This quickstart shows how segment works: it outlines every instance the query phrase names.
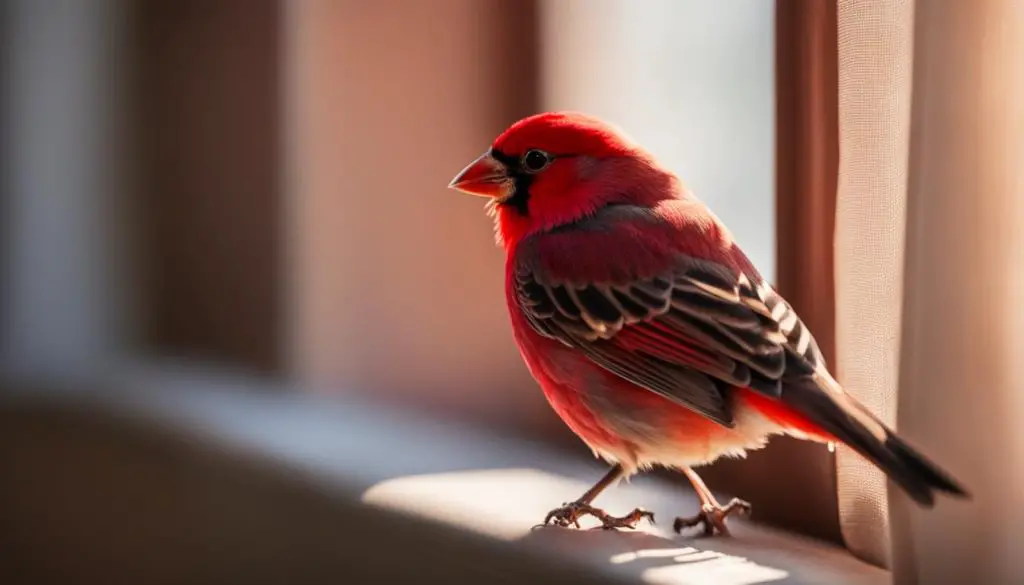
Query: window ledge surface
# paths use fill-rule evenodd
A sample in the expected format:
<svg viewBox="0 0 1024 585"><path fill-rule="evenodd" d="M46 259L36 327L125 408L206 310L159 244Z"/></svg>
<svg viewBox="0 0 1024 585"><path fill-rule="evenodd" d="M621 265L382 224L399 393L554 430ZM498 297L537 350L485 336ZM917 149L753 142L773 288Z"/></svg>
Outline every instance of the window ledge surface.
<svg viewBox="0 0 1024 585"><path fill-rule="evenodd" d="M32 510L50 509L31 500L47 496L34 486L54 483L42 477L33 483L32 474L47 473L38 463L47 460L42 435L75 427L64 418L59 426L45 417L34 428L27 413L56 411L113 420L136 433L170 433L169 446L159 457L145 456L146 471L121 471L127 479L160 475L153 461L174 461L169 500L180 513L168 521L172 527L149 537L144 529L125 548L169 538L168 555L178 555L177 570L190 566L191 583L245 573L266 577L294 562L290 575L330 578L359 575L359 582L394 582L398 579L448 576L449 581L713 584L717 585L790 584L881 585L890 582L889 573L858 560L839 547L764 528L739 519L733 522L734 538L696 538L672 534L672 518L696 512L697 502L691 491L642 475L603 494L597 504L619 514L638 506L654 511L659 523L634 531L572 530L534 527L551 507L580 495L603 471L599 464L580 461L537 444L350 401L255 388L251 382L190 372L134 370L102 385L105 391L17 391L0 394L0 436L6 447L0 454L21 479L9 493L11 508L24 499L14 520L15 555L60 558L57 550L33 543L47 538ZM163 487L145 492L152 500L125 517L169 508L155 493ZM283 477L296 487L268 492L261 485L266 474ZM94 470L129 460L105 448ZM218 469L227 460L253 466L226 478ZM115 545L98 557L74 561L82 566L118 558ZM210 452L195 463L174 454L178 448ZM155 568L140 563L123 567L139 579ZM68 440L80 447L96 432L68 433ZM130 498L110 495L109 507L130 506ZM63 466L58 469L68 483L84 481ZM100 497L122 488L123 480L114 488L95 488ZM171 535L175 521L191 538ZM117 478L117 469L102 472L105 478ZM106 520L117 523L118 514L110 511ZM301 504L304 498L316 498L317 505ZM71 488L56 493L68 500Z"/></svg>

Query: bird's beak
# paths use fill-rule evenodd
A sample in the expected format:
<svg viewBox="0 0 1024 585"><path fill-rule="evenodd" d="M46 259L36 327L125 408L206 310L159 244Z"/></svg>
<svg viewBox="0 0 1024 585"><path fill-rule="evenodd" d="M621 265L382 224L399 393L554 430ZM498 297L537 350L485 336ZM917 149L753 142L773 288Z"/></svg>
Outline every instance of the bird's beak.
<svg viewBox="0 0 1024 585"><path fill-rule="evenodd" d="M508 174L506 166L486 152L467 166L449 183L449 187L472 195L502 199L508 197L511 192L511 179Z"/></svg>

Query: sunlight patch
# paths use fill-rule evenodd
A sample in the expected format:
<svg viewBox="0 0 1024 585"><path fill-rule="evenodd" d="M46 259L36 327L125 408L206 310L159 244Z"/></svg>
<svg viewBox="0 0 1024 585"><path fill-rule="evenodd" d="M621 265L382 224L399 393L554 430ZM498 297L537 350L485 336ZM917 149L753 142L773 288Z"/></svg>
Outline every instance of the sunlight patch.
<svg viewBox="0 0 1024 585"><path fill-rule="evenodd" d="M644 569L641 574L642 581L654 585L712 584L719 585L754 585L773 582L785 579L789 575L787 571L758 564L745 558L725 554L713 551L702 551L691 547L681 548L647 549L611 556L610 563L621 564L649 559L672 559L662 566Z"/></svg>
<svg viewBox="0 0 1024 585"><path fill-rule="evenodd" d="M476 470L402 477L384 481L368 489L362 496L362 501L368 504L421 516L501 539L512 540L522 537L541 521L549 510L572 494L583 493L589 486L562 476L528 468L517 469Z"/></svg>

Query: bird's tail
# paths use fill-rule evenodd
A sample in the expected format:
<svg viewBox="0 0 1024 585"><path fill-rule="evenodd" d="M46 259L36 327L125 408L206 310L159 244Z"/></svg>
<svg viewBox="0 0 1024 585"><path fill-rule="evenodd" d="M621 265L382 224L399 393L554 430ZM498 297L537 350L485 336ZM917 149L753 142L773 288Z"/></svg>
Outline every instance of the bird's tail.
<svg viewBox="0 0 1024 585"><path fill-rule="evenodd" d="M882 470L913 499L924 507L933 507L936 491L958 497L970 499L969 493L948 474L907 443L832 380L816 379L786 386L781 400L826 432L855 450Z"/></svg>

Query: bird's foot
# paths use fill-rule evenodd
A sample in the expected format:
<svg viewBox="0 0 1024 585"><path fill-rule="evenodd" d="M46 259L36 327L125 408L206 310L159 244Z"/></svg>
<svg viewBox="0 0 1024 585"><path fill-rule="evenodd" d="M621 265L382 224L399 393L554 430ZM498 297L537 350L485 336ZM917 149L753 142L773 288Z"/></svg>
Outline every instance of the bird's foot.
<svg viewBox="0 0 1024 585"><path fill-rule="evenodd" d="M675 532L680 533L683 529L703 525L703 534L708 537L717 533L723 536L731 536L725 521L728 516L735 513L745 516L749 515L752 509L749 503L734 497L727 505L723 507L715 502L703 505L701 511L697 515L688 518L680 517L676 519L673 525Z"/></svg>
<svg viewBox="0 0 1024 585"><path fill-rule="evenodd" d="M624 528L635 529L640 520L647 518L653 525L654 517L652 512L637 508L625 516L619 517L611 516L604 511L582 502L571 502L553 510L546 515L543 525L552 524L563 527L573 526L580 529L579 519L584 516L589 515L598 519L602 524L602 528L607 529Z"/></svg>

